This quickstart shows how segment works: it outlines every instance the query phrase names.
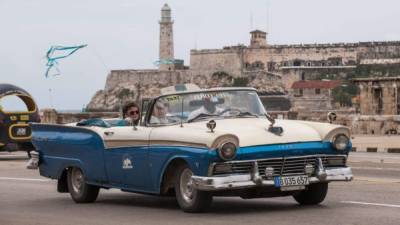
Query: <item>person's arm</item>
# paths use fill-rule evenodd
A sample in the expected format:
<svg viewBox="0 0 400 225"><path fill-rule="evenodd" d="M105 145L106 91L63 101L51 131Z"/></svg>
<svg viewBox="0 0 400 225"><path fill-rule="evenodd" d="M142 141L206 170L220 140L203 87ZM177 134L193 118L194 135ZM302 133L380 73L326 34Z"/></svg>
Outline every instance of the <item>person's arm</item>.
<svg viewBox="0 0 400 225"><path fill-rule="evenodd" d="M155 117L156 116L151 116L150 120L150 124L160 124L160 122L159 118Z"/></svg>
<svg viewBox="0 0 400 225"><path fill-rule="evenodd" d="M189 114L187 119L188 121L194 118L200 114L201 114L203 110L202 109L203 107L200 108L193 111Z"/></svg>

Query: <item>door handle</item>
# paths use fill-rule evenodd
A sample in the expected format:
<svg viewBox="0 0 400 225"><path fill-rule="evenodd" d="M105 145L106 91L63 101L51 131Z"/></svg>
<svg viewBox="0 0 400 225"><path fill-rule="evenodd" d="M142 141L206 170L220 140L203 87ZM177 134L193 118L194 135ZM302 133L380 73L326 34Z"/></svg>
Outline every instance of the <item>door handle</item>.
<svg viewBox="0 0 400 225"><path fill-rule="evenodd" d="M105 131L104 134L108 136L112 135L115 133L111 131Z"/></svg>

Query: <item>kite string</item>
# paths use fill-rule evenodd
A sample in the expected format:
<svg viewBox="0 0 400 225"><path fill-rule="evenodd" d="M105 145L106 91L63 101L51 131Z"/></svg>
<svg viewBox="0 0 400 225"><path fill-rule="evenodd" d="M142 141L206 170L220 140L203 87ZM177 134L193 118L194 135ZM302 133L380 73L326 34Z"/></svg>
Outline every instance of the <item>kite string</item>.
<svg viewBox="0 0 400 225"><path fill-rule="evenodd" d="M106 70L106 71L110 71L109 67L107 65L104 61L102 57L98 54L97 50L93 47L93 45L91 45L91 47L88 48L89 50L97 59L103 66Z"/></svg>

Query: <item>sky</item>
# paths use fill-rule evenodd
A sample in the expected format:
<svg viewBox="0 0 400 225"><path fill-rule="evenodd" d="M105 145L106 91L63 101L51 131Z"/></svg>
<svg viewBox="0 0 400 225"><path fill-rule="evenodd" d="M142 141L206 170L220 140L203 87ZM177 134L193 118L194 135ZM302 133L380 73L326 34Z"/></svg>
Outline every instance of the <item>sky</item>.
<svg viewBox="0 0 400 225"><path fill-rule="evenodd" d="M155 69L154 63L158 58L158 46L160 10L165 2L171 6L174 26L175 58L184 59L188 65L190 57L190 49L207 49L239 44L249 45L249 31L257 28L268 32L268 43L275 44L319 43L400 40L400 0L337 0L333 1L321 0L201 0L171 0L167 1L149 0L20 0L0 0L0 83L9 83L22 87L32 95L40 108L52 107L62 110L80 109L88 103L97 90L103 89L109 71L113 69ZM45 53L53 45L69 45L89 44L86 48L80 50L70 57L59 61L60 75L45 78L46 62Z"/></svg>

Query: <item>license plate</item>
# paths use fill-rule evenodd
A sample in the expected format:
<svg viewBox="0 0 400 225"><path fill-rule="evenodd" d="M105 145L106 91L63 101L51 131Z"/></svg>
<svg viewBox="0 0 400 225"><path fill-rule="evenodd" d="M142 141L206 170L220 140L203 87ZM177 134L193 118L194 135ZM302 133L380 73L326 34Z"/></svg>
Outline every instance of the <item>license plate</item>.
<svg viewBox="0 0 400 225"><path fill-rule="evenodd" d="M22 140L29 139L32 133L31 134L31 130L29 126L25 124L14 124L16 125L11 125L9 129L10 129L10 138L13 139L18 140Z"/></svg>
<svg viewBox="0 0 400 225"><path fill-rule="evenodd" d="M25 128L17 128L16 131L16 136L26 136L27 134L27 129Z"/></svg>
<svg viewBox="0 0 400 225"><path fill-rule="evenodd" d="M274 180L275 187L284 187L297 186L301 186L308 185L309 183L309 181L308 176L302 175L298 176L291 176L275 177Z"/></svg>

